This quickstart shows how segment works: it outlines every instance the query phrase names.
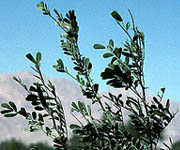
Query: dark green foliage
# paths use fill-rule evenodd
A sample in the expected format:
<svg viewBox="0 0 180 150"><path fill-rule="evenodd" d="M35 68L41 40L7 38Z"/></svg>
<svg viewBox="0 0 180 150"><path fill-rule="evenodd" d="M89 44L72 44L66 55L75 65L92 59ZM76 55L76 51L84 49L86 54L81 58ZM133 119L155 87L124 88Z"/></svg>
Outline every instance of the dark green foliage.
<svg viewBox="0 0 180 150"><path fill-rule="evenodd" d="M13 139L9 140L7 140L0 143L0 150L28 150L28 148L25 144L20 141Z"/></svg>
<svg viewBox="0 0 180 150"><path fill-rule="evenodd" d="M1 142L0 145L0 150L33 150L33 146L34 148L34 150L54 150L54 148L50 146L45 143L40 143L40 142L33 144L28 145L23 143L23 142L20 141L15 139L10 139L12 140L6 140Z"/></svg>
<svg viewBox="0 0 180 150"><path fill-rule="evenodd" d="M29 146L30 150L33 150L34 147L34 150L37 150L35 149L40 150L56 150L54 148L50 146L45 143L37 142L39 143L30 144Z"/></svg>
<svg viewBox="0 0 180 150"><path fill-rule="evenodd" d="M88 105L84 102L79 101L76 103L72 101L71 109L71 113L77 120L79 124L71 124L70 127L74 135L79 137L78 141L81 143L80 148L86 150L88 149L95 150L99 149L104 150L156 150L158 142L160 139L162 131L165 129L174 117L176 113L170 112L170 104L168 99L165 105L162 104L165 88L161 88L161 95L159 94L148 100L146 94L146 88L144 76L144 64L145 40L144 33L139 30L136 26L130 10L131 22L125 23L120 15L115 10L111 14L120 28L127 35L127 39L121 47L117 47L111 38L106 46L99 44L95 44L94 49L107 49L108 52L103 53L103 58L111 60L104 70L101 74L102 80L107 80L107 84L115 88L123 89L131 91L133 93L123 98L123 93L119 93L119 95L114 95L110 93L101 96L99 93L99 84L92 82L91 73L93 66L89 59L81 54L78 44L78 33L79 29L74 10L70 10L64 17L55 9L56 18L52 16L50 10L44 2L40 2L37 6L37 8L54 20L57 25L65 32L61 34L61 47L65 55L69 56L73 64L75 75L70 73L60 57L57 61L57 64L53 66L58 72L66 74L75 80L79 85L84 96L92 102L94 108L94 104L98 105L100 113L103 115L102 119L98 119L93 116L90 105ZM29 88L22 82L20 78L14 77L14 80L18 82L27 92L26 100L34 107L34 112L28 112L23 108L18 109L13 102L5 103L1 104L4 110L0 112L6 117L13 117L17 115L23 116L28 122L28 127L24 129L31 132L42 131L53 139L54 144L53 146L58 150L63 150L72 149L68 141L68 135L66 121L63 108L61 101L57 95L55 87L51 82L52 81L45 82L40 69L41 61L41 54L39 51L34 58L30 53L25 56L33 63L33 67L30 67L37 73L33 75L39 81L33 83ZM129 119L133 128L137 130L135 135L126 127L124 118L123 109L129 112ZM84 120L83 121L76 117L76 113L80 114ZM166 148L171 149L172 143L170 146L165 143L164 144ZM51 125L47 125L46 120L47 119L51 121ZM102 99L102 98L106 98L106 102Z"/></svg>
<svg viewBox="0 0 180 150"><path fill-rule="evenodd" d="M180 141L178 141L174 143L172 147L173 150L179 150L180 148Z"/></svg>
<svg viewBox="0 0 180 150"><path fill-rule="evenodd" d="M78 150L82 149L82 148L84 145L85 144L81 142L81 137L76 135L74 135L70 138L69 143L69 149L72 150Z"/></svg>

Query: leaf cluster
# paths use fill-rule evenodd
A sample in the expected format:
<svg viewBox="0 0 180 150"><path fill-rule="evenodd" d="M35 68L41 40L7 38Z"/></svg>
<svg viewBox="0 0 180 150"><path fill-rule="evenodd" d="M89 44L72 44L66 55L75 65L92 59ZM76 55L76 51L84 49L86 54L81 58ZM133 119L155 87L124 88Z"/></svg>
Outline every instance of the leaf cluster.
<svg viewBox="0 0 180 150"><path fill-rule="evenodd" d="M20 115L24 117L28 122L28 127L25 128L25 131L33 132L42 131L48 136L52 138L53 139L55 144L54 145L58 150L61 149L66 149L67 145L67 128L64 111L61 102L59 98L56 94L56 90L54 85L53 85L51 81L48 81L48 83L45 83L44 78L42 75L40 68L41 57L41 53L38 52L34 58L31 54L27 54L26 56L34 65L34 67L30 67L38 74L34 74L34 76L38 81L39 82L35 82L29 87L28 87L22 82L20 78L14 77L13 79L17 82L26 90L27 94L26 101L27 101L34 107L34 111L32 112L27 112L25 108L21 108L18 111L16 106L13 102L5 103L1 104L2 107L7 109L1 111L2 115L3 113L5 117L13 117L17 115ZM44 121L46 120L50 120L51 121L51 125L50 125Z"/></svg>

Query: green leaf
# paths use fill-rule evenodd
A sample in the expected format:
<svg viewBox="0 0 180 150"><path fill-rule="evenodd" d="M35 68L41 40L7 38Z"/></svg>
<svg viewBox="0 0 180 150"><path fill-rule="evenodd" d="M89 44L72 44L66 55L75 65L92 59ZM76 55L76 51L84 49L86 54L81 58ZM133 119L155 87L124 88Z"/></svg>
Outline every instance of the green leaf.
<svg viewBox="0 0 180 150"><path fill-rule="evenodd" d="M19 111L19 115L20 114L25 117L28 117L28 115L25 109L24 108L20 108L22 109Z"/></svg>
<svg viewBox="0 0 180 150"><path fill-rule="evenodd" d="M7 103L3 103L0 105L4 108L6 108L12 110L12 109Z"/></svg>
<svg viewBox="0 0 180 150"><path fill-rule="evenodd" d="M38 115L38 118L39 116L38 121L40 121L44 122L43 116L40 112Z"/></svg>
<svg viewBox="0 0 180 150"><path fill-rule="evenodd" d="M131 58L133 57L133 54L126 52L122 52L123 55Z"/></svg>
<svg viewBox="0 0 180 150"><path fill-rule="evenodd" d="M36 101L38 97L36 96L38 95L30 94L26 97L27 102L28 101Z"/></svg>
<svg viewBox="0 0 180 150"><path fill-rule="evenodd" d="M140 35L143 40L144 40L145 36L143 32L140 32Z"/></svg>
<svg viewBox="0 0 180 150"><path fill-rule="evenodd" d="M67 33L63 33L59 36L62 38L67 38L68 36L68 34Z"/></svg>
<svg viewBox="0 0 180 150"><path fill-rule="evenodd" d="M80 111L78 107L75 102L72 102L71 107L72 105L71 112L75 111L79 112Z"/></svg>
<svg viewBox="0 0 180 150"><path fill-rule="evenodd" d="M18 78L14 76L13 75L13 80L14 80L20 83L21 81L21 80L18 76Z"/></svg>
<svg viewBox="0 0 180 150"><path fill-rule="evenodd" d="M35 121L37 119L37 115L36 112L32 112L32 116Z"/></svg>
<svg viewBox="0 0 180 150"><path fill-rule="evenodd" d="M37 106L36 105L35 110L41 111L45 109L39 106Z"/></svg>
<svg viewBox="0 0 180 150"><path fill-rule="evenodd" d="M118 21L122 22L123 20L119 14L118 15L117 11L112 11L111 16L112 14L112 17Z"/></svg>
<svg viewBox="0 0 180 150"><path fill-rule="evenodd" d="M109 41L109 45L113 48L114 48L114 42L111 38Z"/></svg>
<svg viewBox="0 0 180 150"><path fill-rule="evenodd" d="M12 112L12 110L8 110L10 109L6 110L2 110L1 113L2 114L4 114Z"/></svg>
<svg viewBox="0 0 180 150"><path fill-rule="evenodd" d="M51 135L52 132L50 128L48 127L46 127L46 133L47 135Z"/></svg>
<svg viewBox="0 0 180 150"><path fill-rule="evenodd" d="M91 108L88 104L87 106L87 111L89 116L91 116Z"/></svg>
<svg viewBox="0 0 180 150"><path fill-rule="evenodd" d="M33 56L29 53L25 56L29 59L29 60L35 64L37 64L37 63Z"/></svg>
<svg viewBox="0 0 180 150"><path fill-rule="evenodd" d="M9 114L5 114L4 117L13 117L17 115L17 113L13 113Z"/></svg>
<svg viewBox="0 0 180 150"><path fill-rule="evenodd" d="M88 66L88 70L91 71L92 67L92 63L89 62Z"/></svg>
<svg viewBox="0 0 180 150"><path fill-rule="evenodd" d="M41 2L36 5L37 9L42 11L43 9L44 11L44 2L41 1Z"/></svg>
<svg viewBox="0 0 180 150"><path fill-rule="evenodd" d="M82 128L80 126L75 124L71 124L70 127L71 129Z"/></svg>
<svg viewBox="0 0 180 150"><path fill-rule="evenodd" d="M102 56L105 58L108 58L113 56L113 54L111 53L106 53Z"/></svg>
<svg viewBox="0 0 180 150"><path fill-rule="evenodd" d="M34 86L30 86L29 91L33 92L37 92L37 90Z"/></svg>
<svg viewBox="0 0 180 150"><path fill-rule="evenodd" d="M81 111L84 115L88 115L85 103L80 101L78 101L78 105Z"/></svg>
<svg viewBox="0 0 180 150"><path fill-rule="evenodd" d="M44 15L49 15L49 12L43 12Z"/></svg>
<svg viewBox="0 0 180 150"><path fill-rule="evenodd" d="M130 26L130 23L128 21L126 24L126 30L129 30Z"/></svg>
<svg viewBox="0 0 180 150"><path fill-rule="evenodd" d="M153 97L154 103L155 101L158 105L160 103L156 97Z"/></svg>
<svg viewBox="0 0 180 150"><path fill-rule="evenodd" d="M165 91L165 88L161 88L162 93L166 92Z"/></svg>
<svg viewBox="0 0 180 150"><path fill-rule="evenodd" d="M85 60L84 61L86 66L88 66L90 62L89 58L85 58Z"/></svg>
<svg viewBox="0 0 180 150"><path fill-rule="evenodd" d="M122 49L123 48L114 48L116 49L112 52L119 58L121 57Z"/></svg>
<svg viewBox="0 0 180 150"><path fill-rule="evenodd" d="M17 108L15 104L13 103L15 102L9 101L9 104L13 109L16 113L17 112Z"/></svg>
<svg viewBox="0 0 180 150"><path fill-rule="evenodd" d="M170 105L169 100L169 98L166 103L166 109L169 110Z"/></svg>
<svg viewBox="0 0 180 150"><path fill-rule="evenodd" d="M65 72L65 69L63 68L61 68L57 65L53 65L53 68L57 70L55 71L61 72Z"/></svg>
<svg viewBox="0 0 180 150"><path fill-rule="evenodd" d="M42 104L38 101L33 101L30 103L34 106L35 106Z"/></svg>
<svg viewBox="0 0 180 150"><path fill-rule="evenodd" d="M94 84L93 87L93 88L96 94L98 92L99 86L98 84Z"/></svg>
<svg viewBox="0 0 180 150"><path fill-rule="evenodd" d="M24 131L31 131L30 127L26 127L25 129L24 127Z"/></svg>
<svg viewBox="0 0 180 150"><path fill-rule="evenodd" d="M56 9L54 7L53 11L55 12L58 17L60 17L60 15Z"/></svg>
<svg viewBox="0 0 180 150"><path fill-rule="evenodd" d="M60 68L64 68L64 65L62 59L58 59L57 61L59 67L60 65Z"/></svg>
<svg viewBox="0 0 180 150"><path fill-rule="evenodd" d="M105 49L105 46L104 46L100 44L94 44L93 48L96 49Z"/></svg>
<svg viewBox="0 0 180 150"><path fill-rule="evenodd" d="M62 60L63 59L58 59L57 61L57 65L53 65L53 69L54 68L59 72L65 72L64 64Z"/></svg>
<svg viewBox="0 0 180 150"><path fill-rule="evenodd" d="M129 63L129 57L126 56L125 59L125 64L128 65Z"/></svg>
<svg viewBox="0 0 180 150"><path fill-rule="evenodd" d="M41 53L39 51L36 55L36 61L39 62L41 61Z"/></svg>
<svg viewBox="0 0 180 150"><path fill-rule="evenodd" d="M109 79L114 77L114 73L110 68L106 68L104 72L101 73L101 76L103 80L105 79Z"/></svg>

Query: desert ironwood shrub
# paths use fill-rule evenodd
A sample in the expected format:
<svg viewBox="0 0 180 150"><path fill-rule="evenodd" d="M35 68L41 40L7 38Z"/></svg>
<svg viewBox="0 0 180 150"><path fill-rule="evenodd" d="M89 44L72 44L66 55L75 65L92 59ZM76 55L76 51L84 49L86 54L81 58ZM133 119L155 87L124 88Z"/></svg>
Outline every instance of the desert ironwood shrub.
<svg viewBox="0 0 180 150"><path fill-rule="evenodd" d="M114 42L111 38L107 45L97 44L93 45L94 49L104 51L103 58L110 60L108 65L100 75L102 79L107 81L106 84L114 88L129 90L136 96L129 95L124 99L122 99L124 93L119 93L119 95L115 95L110 92L105 95L99 95L99 84L94 82L91 76L91 71L93 66L89 59L81 54L78 44L78 34L79 28L74 10L71 10L64 16L55 9L54 10L56 17L53 16L48 7L44 2L37 3L37 8L43 12L43 14L48 16L64 31L61 35L61 47L65 55L70 57L76 74L71 74L60 57L57 61L57 64L53 66L58 72L66 74L76 81L79 85L83 94L88 100L92 102L92 108L96 104L103 115L101 119L95 118L92 113L90 105L88 105L84 102L80 101L71 103L71 113L77 120L77 124L71 124L70 127L72 130L73 134L78 136L82 144L79 145L79 149L90 150L155 150L157 147L161 132L165 129L174 117L176 113L170 112L170 105L169 98L163 105L162 102L165 88L162 88L157 96L154 96L151 100L147 100L146 95L146 88L144 76L145 40L144 33L139 30L135 23L131 12L129 11L131 22L124 22L121 16L116 11L112 11L111 15L119 27L127 35L127 39L122 45L122 47L116 47ZM2 103L3 110L0 112L6 117L13 117L17 115L20 115L28 121L28 127L24 129L30 132L43 131L45 135L51 137L54 143L54 147L58 150L68 150L69 148L67 124L61 100L56 93L55 87L51 81L46 82L43 77L40 67L41 63L41 53L39 52L34 56L30 53L26 55L33 65L32 68L35 72L34 76L37 80L28 88L19 77L14 77L15 82L16 81L26 90L27 94L26 100L33 106L34 110L33 112L29 112L24 108L18 109L14 102ZM138 133L139 136L134 136L126 129L123 110L130 112L128 116L131 123ZM164 144L166 148L164 149L171 149L172 142L170 138L170 144ZM76 117L75 113L81 114L84 120ZM50 120L51 124L47 123L47 120Z"/></svg>

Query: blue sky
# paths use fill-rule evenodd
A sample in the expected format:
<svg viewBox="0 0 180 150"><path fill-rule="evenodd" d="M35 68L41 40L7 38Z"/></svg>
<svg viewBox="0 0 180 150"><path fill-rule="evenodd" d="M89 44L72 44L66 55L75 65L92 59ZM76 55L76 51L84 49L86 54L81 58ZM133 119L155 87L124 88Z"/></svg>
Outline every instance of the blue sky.
<svg viewBox="0 0 180 150"><path fill-rule="evenodd" d="M146 40L146 49L145 72L146 86L150 87L149 92L155 95L161 87L167 87L166 97L175 100L180 100L179 90L180 80L179 73L180 75L180 34L179 30L180 24L180 0L167 1L161 0L112 0L52 0L47 0L45 1L51 9L55 8L64 14L70 9L75 9L77 15L77 19L80 27L79 38L79 43L82 54L90 58L93 64L93 69L92 76L96 82L99 82L102 86L102 90L106 89L105 82L100 81L99 72L103 70L108 62L102 59L102 55L104 51L96 51L91 47L96 43L107 44L109 39L114 39L116 46L121 46L121 43L126 39L123 32L118 27L110 14L112 10L117 10L126 21L130 20L128 12L128 8L130 9L134 16L136 24L145 34ZM30 71L29 65L31 65L24 56L30 52L34 54L38 51L42 52L43 56L42 67L44 74L50 77L67 77L56 72L51 66L56 63L56 59L60 57L62 58L67 66L71 67L72 65L69 58L64 56L60 48L59 36L62 32L49 17L43 16L41 12L36 9L36 4L41 1L33 0L1 0L0 3L0 65L0 74L23 71L26 70Z"/></svg>

